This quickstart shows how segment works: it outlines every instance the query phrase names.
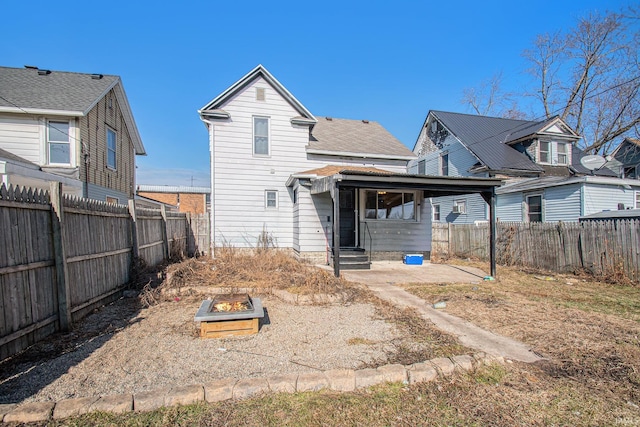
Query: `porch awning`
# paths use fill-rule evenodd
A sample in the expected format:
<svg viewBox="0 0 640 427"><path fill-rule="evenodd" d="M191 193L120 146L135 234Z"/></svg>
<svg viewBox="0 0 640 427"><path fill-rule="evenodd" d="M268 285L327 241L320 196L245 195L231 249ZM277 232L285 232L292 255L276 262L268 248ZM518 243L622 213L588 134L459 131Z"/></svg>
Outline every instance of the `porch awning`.
<svg viewBox="0 0 640 427"><path fill-rule="evenodd" d="M319 194L329 192L337 186L346 187L381 189L400 189L423 190L425 197L435 197L442 196L492 192L495 188L501 186L503 180L496 178L473 178L415 175L411 174L356 171L346 169L332 175L312 179L311 194Z"/></svg>

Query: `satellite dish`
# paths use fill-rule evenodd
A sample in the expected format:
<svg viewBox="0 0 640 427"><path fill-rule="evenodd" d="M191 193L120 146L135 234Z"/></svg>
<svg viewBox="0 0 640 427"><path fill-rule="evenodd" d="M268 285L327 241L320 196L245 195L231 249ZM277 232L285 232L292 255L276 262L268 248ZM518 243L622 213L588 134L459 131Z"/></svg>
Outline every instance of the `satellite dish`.
<svg viewBox="0 0 640 427"><path fill-rule="evenodd" d="M607 161L604 157L597 155L588 155L581 158L580 162L584 167L592 171L602 168Z"/></svg>

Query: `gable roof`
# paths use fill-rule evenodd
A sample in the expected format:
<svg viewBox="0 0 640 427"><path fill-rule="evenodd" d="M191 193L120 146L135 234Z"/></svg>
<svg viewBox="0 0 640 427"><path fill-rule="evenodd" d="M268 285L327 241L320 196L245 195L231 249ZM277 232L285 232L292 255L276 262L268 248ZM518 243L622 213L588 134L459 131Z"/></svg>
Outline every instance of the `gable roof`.
<svg viewBox="0 0 640 427"><path fill-rule="evenodd" d="M260 64L203 107L197 112L202 116L210 116L216 118L228 117L229 114L220 109L227 101L258 78L261 77L265 80L301 115L300 119L309 121L309 124L314 124L316 120L309 110L305 107L270 73Z"/></svg>
<svg viewBox="0 0 640 427"><path fill-rule="evenodd" d="M403 160L411 160L417 157L413 153L382 126L374 121L341 119L322 117L318 120L311 133L309 143L307 147L307 154L344 155L354 157L381 158Z"/></svg>
<svg viewBox="0 0 640 427"><path fill-rule="evenodd" d="M146 153L136 125L125 93L119 76L43 70L35 68L20 68L0 67L0 112L40 115L58 115L76 117L86 116L93 107L113 88L115 93L137 154L142 155Z"/></svg>
<svg viewBox="0 0 640 427"><path fill-rule="evenodd" d="M542 172L543 168L535 163L527 156L505 143L515 132L526 132L530 134L535 133L532 129L537 129L541 122L534 122L528 121L439 111L433 111L429 113L437 118L454 136L486 166L492 170L518 170Z"/></svg>

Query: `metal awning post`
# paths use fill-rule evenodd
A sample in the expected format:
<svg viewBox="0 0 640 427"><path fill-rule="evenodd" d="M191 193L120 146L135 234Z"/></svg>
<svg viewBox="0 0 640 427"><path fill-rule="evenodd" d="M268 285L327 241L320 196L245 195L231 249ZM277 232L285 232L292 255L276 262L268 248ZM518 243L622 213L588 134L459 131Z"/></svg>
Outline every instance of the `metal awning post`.
<svg viewBox="0 0 640 427"><path fill-rule="evenodd" d="M331 194L333 205L333 240L332 244L333 248L333 253L334 273L335 277L340 277L340 226L339 203L339 183L340 182L336 181L334 186L331 187Z"/></svg>
<svg viewBox="0 0 640 427"><path fill-rule="evenodd" d="M489 206L489 212L490 252L490 273L492 277L496 277L496 211L496 199L495 188L491 188L490 192L483 192L482 196Z"/></svg>

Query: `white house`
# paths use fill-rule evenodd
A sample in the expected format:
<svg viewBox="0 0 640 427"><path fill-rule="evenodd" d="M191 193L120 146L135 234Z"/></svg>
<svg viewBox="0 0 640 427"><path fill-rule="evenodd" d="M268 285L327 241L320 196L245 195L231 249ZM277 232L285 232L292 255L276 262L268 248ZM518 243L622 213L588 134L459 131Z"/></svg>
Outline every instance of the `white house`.
<svg viewBox="0 0 640 427"><path fill-rule="evenodd" d="M321 262L332 262L338 275L341 262L343 268L367 268L370 258L400 259L403 253L421 253L428 257L431 244L431 206L424 200L435 191L453 193L483 193L488 198L500 180L419 177L406 174L407 162L415 158L413 153L375 121L351 120L315 116L260 64L198 111L208 130L211 158L211 229L213 246L229 245L246 248L272 242L280 248L288 248L298 256Z"/></svg>

